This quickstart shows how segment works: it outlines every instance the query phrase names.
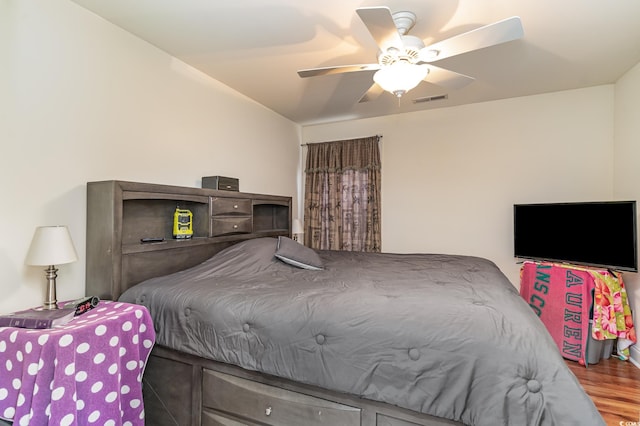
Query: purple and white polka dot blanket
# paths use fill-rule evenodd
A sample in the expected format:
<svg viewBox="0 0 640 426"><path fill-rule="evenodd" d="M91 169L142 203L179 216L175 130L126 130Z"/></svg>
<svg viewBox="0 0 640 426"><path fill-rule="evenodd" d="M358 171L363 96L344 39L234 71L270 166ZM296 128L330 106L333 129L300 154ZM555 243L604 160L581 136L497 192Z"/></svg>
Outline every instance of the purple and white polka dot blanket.
<svg viewBox="0 0 640 426"><path fill-rule="evenodd" d="M144 425L144 409L142 395L142 378L145 366L155 341L155 334L151 318L145 307L121 302L101 301L97 307L62 326L41 330L6 327L0 327L0 418L13 421L15 425L88 425L123 426Z"/></svg>

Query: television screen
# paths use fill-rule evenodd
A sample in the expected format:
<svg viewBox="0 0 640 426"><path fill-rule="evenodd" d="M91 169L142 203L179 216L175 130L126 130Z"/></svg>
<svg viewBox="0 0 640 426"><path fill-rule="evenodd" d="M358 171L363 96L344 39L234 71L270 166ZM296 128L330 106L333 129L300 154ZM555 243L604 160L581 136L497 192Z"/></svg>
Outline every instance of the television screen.
<svg viewBox="0 0 640 426"><path fill-rule="evenodd" d="M588 202L529 204L514 204L514 257L528 259L554 261L580 265L603 267L615 270L638 272L638 264L636 228L636 201L612 201L610 202Z"/></svg>

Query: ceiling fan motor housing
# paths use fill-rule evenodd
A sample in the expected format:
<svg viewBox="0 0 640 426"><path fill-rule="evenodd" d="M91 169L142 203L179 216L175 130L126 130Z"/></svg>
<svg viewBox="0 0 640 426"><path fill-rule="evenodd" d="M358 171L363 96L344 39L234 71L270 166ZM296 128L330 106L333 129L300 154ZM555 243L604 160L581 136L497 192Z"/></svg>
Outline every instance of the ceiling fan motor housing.
<svg viewBox="0 0 640 426"><path fill-rule="evenodd" d="M379 64L385 66L390 65L400 60L404 60L412 64L419 62L419 54L421 49L424 48L424 43L420 38L409 35L402 36L403 46L401 49L394 47L390 47L383 52L379 52L378 59Z"/></svg>

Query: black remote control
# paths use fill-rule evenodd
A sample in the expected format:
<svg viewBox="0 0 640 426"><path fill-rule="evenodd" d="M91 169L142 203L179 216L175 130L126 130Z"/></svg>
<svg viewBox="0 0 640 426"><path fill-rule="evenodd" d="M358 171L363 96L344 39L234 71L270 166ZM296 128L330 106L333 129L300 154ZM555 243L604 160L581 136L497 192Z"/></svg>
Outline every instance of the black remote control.
<svg viewBox="0 0 640 426"><path fill-rule="evenodd" d="M148 243L161 242L165 241L163 237L148 237L146 238L141 238L141 243Z"/></svg>

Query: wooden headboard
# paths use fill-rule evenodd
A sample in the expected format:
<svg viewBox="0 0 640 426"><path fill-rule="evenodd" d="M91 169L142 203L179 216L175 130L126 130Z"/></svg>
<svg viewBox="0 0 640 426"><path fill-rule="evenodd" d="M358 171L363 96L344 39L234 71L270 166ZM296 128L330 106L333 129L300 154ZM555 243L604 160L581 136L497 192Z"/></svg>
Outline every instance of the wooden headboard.
<svg viewBox="0 0 640 426"><path fill-rule="evenodd" d="M116 300L127 289L147 279L179 271L197 265L221 250L240 241L260 237L291 236L291 197L121 181L110 181L92 182L87 183L86 294L98 296L106 300ZM193 237L188 239L175 239L173 235L173 218L176 207L190 210L193 215ZM141 242L145 238L158 238L160 242Z"/></svg>

